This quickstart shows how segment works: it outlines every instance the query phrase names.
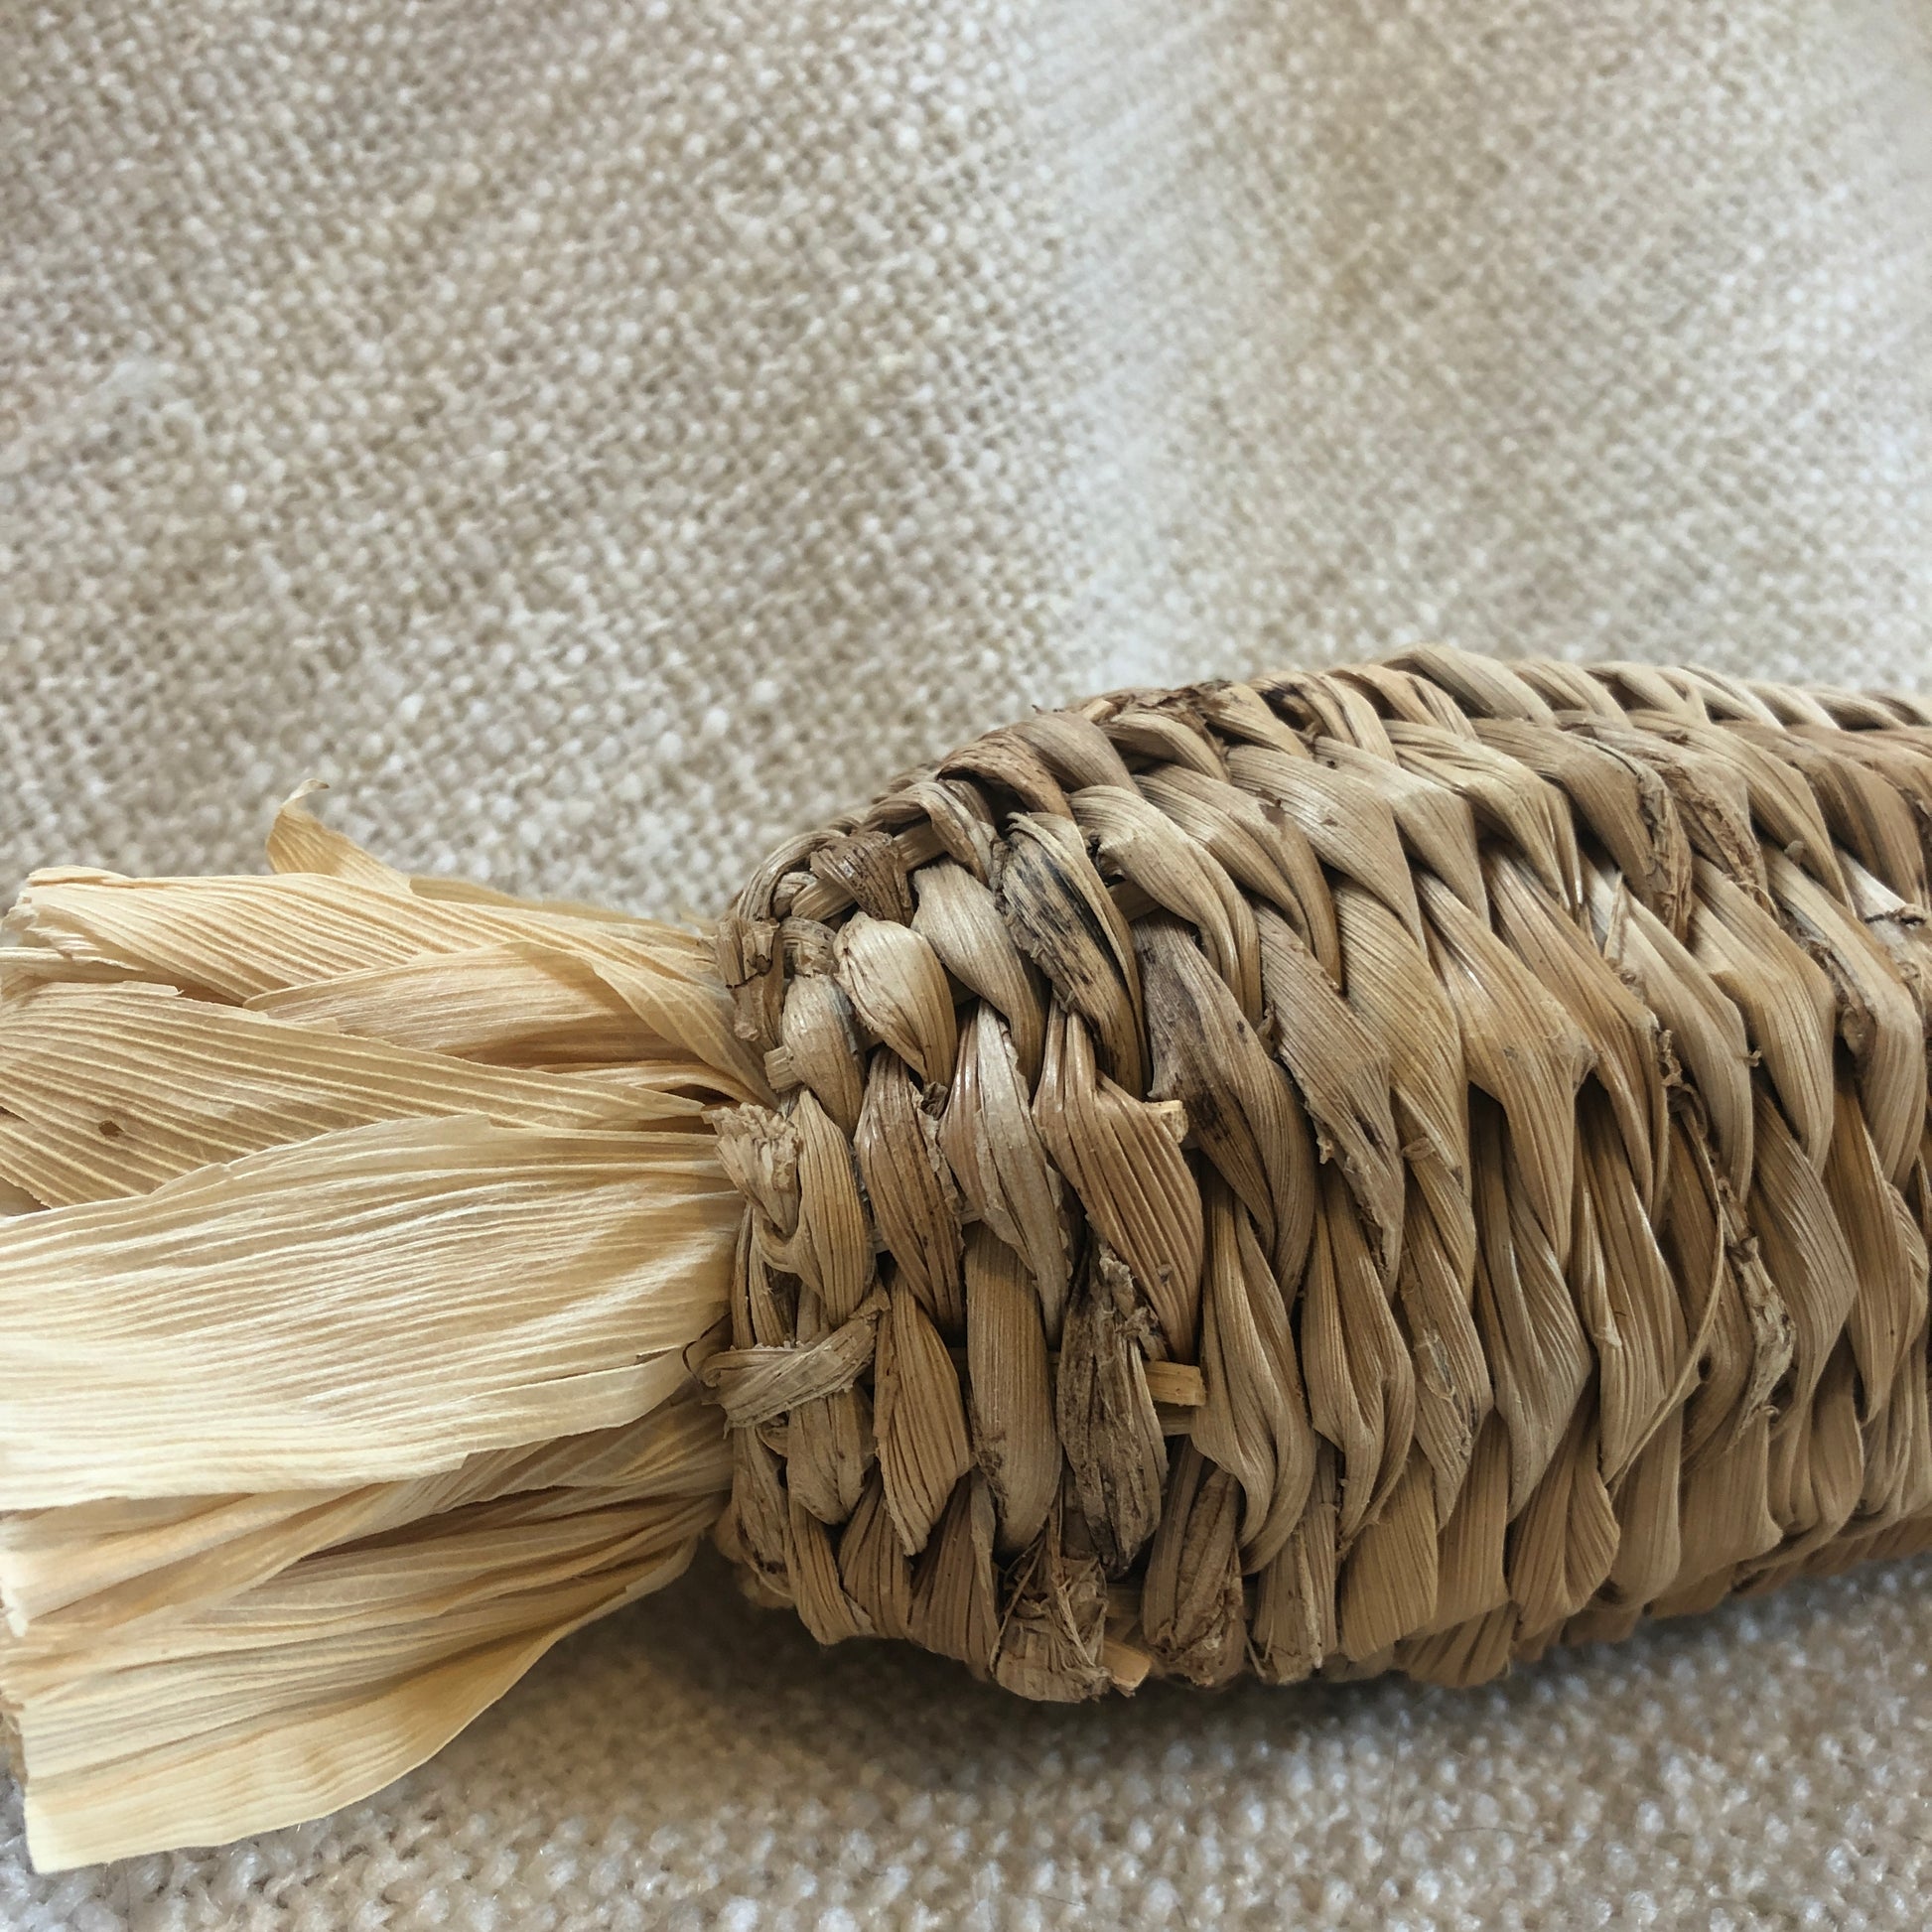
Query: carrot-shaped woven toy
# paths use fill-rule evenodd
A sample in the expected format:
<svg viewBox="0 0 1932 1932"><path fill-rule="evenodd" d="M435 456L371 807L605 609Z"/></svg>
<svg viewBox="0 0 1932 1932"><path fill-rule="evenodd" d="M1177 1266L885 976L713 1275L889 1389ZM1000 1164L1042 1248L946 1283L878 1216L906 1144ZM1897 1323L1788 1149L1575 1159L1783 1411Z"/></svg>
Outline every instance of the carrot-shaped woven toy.
<svg viewBox="0 0 1932 1932"><path fill-rule="evenodd" d="M0 1694L43 1866L225 1838L319 1813L373 1789L436 1749L568 1630L669 1581L713 1533L761 1599L792 1605L819 1639L907 1638L1033 1699L1088 1699L1163 1673L1202 1683L1397 1671L1463 1685L1566 1642L1932 1543L1927 1303L1932 709L1640 665L1506 664L1432 648L1356 669L1118 694L996 732L771 857L709 933L393 873L291 803L275 822L269 878L140 880L53 870L28 883L0 968Z"/></svg>

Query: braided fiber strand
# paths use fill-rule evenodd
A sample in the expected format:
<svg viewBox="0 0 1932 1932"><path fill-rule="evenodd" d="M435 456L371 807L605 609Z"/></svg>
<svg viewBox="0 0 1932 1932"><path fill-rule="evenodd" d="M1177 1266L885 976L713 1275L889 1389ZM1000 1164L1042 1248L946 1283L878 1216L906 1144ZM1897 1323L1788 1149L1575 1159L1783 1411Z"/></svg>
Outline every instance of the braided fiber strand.
<svg viewBox="0 0 1932 1932"><path fill-rule="evenodd" d="M730 1427L736 1479L721 1538L765 1599L791 1602L818 1639L904 1636L1032 1698L1080 1699L1163 1672L1202 1683L1400 1671L1435 1682L1475 1683L1557 1642L1621 1636L1638 1620L1932 1544L1927 1312L1932 712L1922 703L1627 664L1502 663L1432 647L1350 670L1113 695L993 733L768 859L717 929L720 968L779 1104L720 1111L720 1154L746 1201L728 1343L703 1370Z"/></svg>

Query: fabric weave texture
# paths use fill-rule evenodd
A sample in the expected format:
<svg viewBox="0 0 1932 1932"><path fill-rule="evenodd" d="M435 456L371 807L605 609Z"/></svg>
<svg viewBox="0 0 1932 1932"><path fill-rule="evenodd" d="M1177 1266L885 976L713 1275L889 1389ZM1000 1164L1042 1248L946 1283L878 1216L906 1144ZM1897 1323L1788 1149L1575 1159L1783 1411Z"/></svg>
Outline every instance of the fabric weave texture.
<svg viewBox="0 0 1932 1932"><path fill-rule="evenodd" d="M1358 658L1431 636L1481 649L1705 662L1725 671L1875 687L1932 684L1932 23L1912 0L1745 0L1721 12L1652 0L1054 4L421 6L190 4L162 11L106 0L18 11L0 30L0 890L50 861L144 872L253 869L273 802L312 774L337 784L336 820L396 864L660 911L716 909L770 845L1026 708L1112 687ZM1932 1567L1921 1559L1570 1655L1465 1696L1386 1684L1032 1711L933 1660L810 1639L738 1603L718 1566L567 1646L435 1763L337 1819L235 1847L37 1879L19 1851L17 1795L0 1797L0 1923L9 1926L1270 1924L1917 1927L1932 1871Z"/></svg>

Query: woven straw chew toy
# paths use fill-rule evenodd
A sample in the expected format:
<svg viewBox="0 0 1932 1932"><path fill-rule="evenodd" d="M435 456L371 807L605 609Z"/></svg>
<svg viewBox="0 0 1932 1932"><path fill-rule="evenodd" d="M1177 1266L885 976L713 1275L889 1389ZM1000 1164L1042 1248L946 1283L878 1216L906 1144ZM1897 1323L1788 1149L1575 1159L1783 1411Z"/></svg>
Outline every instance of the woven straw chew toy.
<svg viewBox="0 0 1932 1932"><path fill-rule="evenodd" d="M709 935L391 873L292 803L276 821L269 878L136 881L72 870L36 875L13 916L0 1005L0 1685L43 1866L238 1834L326 1811L435 1750L564 1632L670 1579L712 1531L761 1598L792 1604L818 1638L904 1637L1034 1699L1087 1699L1163 1673L1205 1684L1383 1671L1471 1684L1546 1648L1932 1543L1927 1299L1932 713L1924 705L1639 666L1497 662L1431 648L1358 669L1116 695L1000 730L771 857Z"/></svg>

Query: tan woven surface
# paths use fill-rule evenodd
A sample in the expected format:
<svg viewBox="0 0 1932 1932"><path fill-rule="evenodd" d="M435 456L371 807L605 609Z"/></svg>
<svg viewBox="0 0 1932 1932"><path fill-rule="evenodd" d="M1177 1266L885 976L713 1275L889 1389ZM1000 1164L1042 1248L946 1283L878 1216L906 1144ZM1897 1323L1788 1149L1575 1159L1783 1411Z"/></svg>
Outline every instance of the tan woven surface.
<svg viewBox="0 0 1932 1932"><path fill-rule="evenodd" d="M1923 658L1932 552L1928 58L1920 9L1784 5L1542 7L1184 8L1157 1L1005 20L992 7L474 10L34 9L6 21L4 609L0 887L55 856L144 871L255 866L272 801L310 771L339 780L337 817L399 862L656 908L710 904L772 844L1037 700L1362 654L1431 634L1488 647L1711 661L1733 673L1904 685ZM791 1619L742 1611L715 1573L570 1646L439 1761L337 1822L212 1853L36 1881L10 1840L0 1909L8 1925L388 1923L695 1924L1278 1922L1284 1894L1313 1923L1921 1926L1932 1759L1921 1709L1932 1630L1924 1558L1658 1628L1463 1697L1398 1683L1031 1708L901 1644L820 1652Z"/></svg>
<svg viewBox="0 0 1932 1932"><path fill-rule="evenodd" d="M1632 665L1512 664L1427 646L1378 665L1110 696L994 732L898 783L864 812L781 846L741 895L717 941L743 1035L788 1101L716 1115L725 1164L747 1198L731 1342L704 1370L732 1426L737 1475L726 1546L819 1637L908 1636L1029 1697L1074 1702L1162 1671L1204 1685L1385 1670L1466 1686L1563 1641L1626 1636L1638 1620L1932 1545L1927 1291L1932 711L1925 704Z"/></svg>

